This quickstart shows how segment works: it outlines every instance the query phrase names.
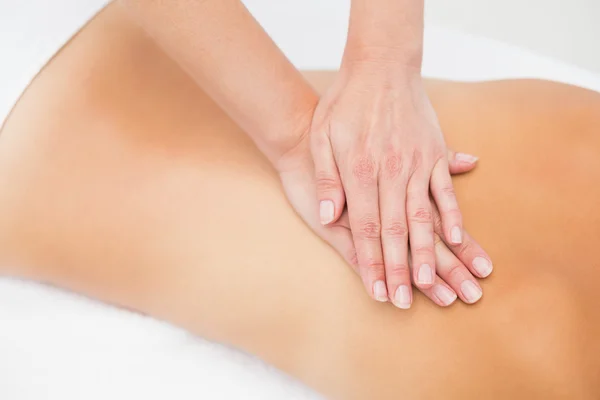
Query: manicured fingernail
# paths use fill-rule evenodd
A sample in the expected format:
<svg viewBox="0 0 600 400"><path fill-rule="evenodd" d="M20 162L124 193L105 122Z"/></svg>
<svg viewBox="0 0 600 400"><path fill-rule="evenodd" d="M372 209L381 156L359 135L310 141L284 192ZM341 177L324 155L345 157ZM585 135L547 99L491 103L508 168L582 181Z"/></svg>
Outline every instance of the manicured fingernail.
<svg viewBox="0 0 600 400"><path fill-rule="evenodd" d="M332 222L334 218L334 205L333 201L329 200L324 200L320 202L320 218L322 225L326 225Z"/></svg>
<svg viewBox="0 0 600 400"><path fill-rule="evenodd" d="M442 304L446 305L446 306L451 304L455 301L457 297L456 293L455 293L443 285L438 284L433 287L433 294L439 299Z"/></svg>
<svg viewBox="0 0 600 400"><path fill-rule="evenodd" d="M473 267L479 275L481 277L486 277L490 275L493 269L491 262L490 262L486 259L482 257L476 257L473 261Z"/></svg>
<svg viewBox="0 0 600 400"><path fill-rule="evenodd" d="M373 286L373 290L374 296L377 301L383 302L387 302L388 298L386 286L384 282L380 280L379 280L375 282Z"/></svg>
<svg viewBox="0 0 600 400"><path fill-rule="evenodd" d="M480 288L473 282L469 280L466 280L461 283L461 290L464 296L468 303L474 303L479 300L482 296L482 292Z"/></svg>
<svg viewBox="0 0 600 400"><path fill-rule="evenodd" d="M431 267L427 264L424 264L420 267L417 278L417 283L425 285L428 285L433 283L433 271Z"/></svg>
<svg viewBox="0 0 600 400"><path fill-rule="evenodd" d="M405 285L400 285L397 289L395 294L394 303L398 308L405 309L409 309L411 306L411 298L410 291L409 287Z"/></svg>
<svg viewBox="0 0 600 400"><path fill-rule="evenodd" d="M462 242L462 233L460 227L456 226L451 229L451 237L452 243L457 244L461 244Z"/></svg>
<svg viewBox="0 0 600 400"><path fill-rule="evenodd" d="M463 153L456 153L455 156L455 160L461 162L472 164L478 161L478 157L469 154Z"/></svg>

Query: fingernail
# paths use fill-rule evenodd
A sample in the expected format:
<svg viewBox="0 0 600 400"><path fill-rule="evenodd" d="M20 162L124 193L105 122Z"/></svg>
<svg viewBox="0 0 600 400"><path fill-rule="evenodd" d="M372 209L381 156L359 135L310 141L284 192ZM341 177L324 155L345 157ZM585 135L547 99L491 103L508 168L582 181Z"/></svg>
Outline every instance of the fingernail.
<svg viewBox="0 0 600 400"><path fill-rule="evenodd" d="M482 257L476 257L473 261L473 267L476 271L481 277L486 277L490 275L493 269L492 264L486 259Z"/></svg>
<svg viewBox="0 0 600 400"><path fill-rule="evenodd" d="M387 302L388 298L386 286L384 282L380 280L379 280L375 282L373 286L373 290L374 296L377 301L383 302Z"/></svg>
<svg viewBox="0 0 600 400"><path fill-rule="evenodd" d="M324 200L320 202L320 218L322 225L326 225L332 222L334 218L334 205L333 201L329 200Z"/></svg>
<svg viewBox="0 0 600 400"><path fill-rule="evenodd" d="M433 272L431 267L427 264L424 264L420 267L417 278L417 283L424 285L428 285L433 283Z"/></svg>
<svg viewBox="0 0 600 400"><path fill-rule="evenodd" d="M455 293L443 285L438 284L434 286L433 290L433 294L446 306L451 304L455 301L457 297L456 293Z"/></svg>
<svg viewBox="0 0 600 400"><path fill-rule="evenodd" d="M461 229L457 226L456 226L451 229L451 237L452 243L457 244L461 244L462 242L462 234Z"/></svg>
<svg viewBox="0 0 600 400"><path fill-rule="evenodd" d="M472 164L478 161L478 157L469 154L463 153L456 153L455 155L455 159L456 161L465 162L471 164Z"/></svg>
<svg viewBox="0 0 600 400"><path fill-rule="evenodd" d="M405 285L400 285L397 289L395 294L394 303L398 308L405 309L409 309L411 306L411 300L410 291L409 287Z"/></svg>
<svg viewBox="0 0 600 400"><path fill-rule="evenodd" d="M480 288L473 282L469 280L466 280L461 283L461 290L464 296L468 303L473 303L479 300L482 296L482 292Z"/></svg>

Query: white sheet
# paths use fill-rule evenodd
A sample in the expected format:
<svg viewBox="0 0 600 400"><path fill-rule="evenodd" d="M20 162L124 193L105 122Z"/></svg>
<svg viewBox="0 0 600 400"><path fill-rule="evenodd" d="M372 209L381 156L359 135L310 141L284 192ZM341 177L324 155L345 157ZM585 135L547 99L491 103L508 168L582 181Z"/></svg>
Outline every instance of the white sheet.
<svg viewBox="0 0 600 400"><path fill-rule="evenodd" d="M230 349L192 337L184 332L160 322L55 289L32 283L0 278L0 399L14 400L35 399L67 400L72 399L215 399L306 400L319 398L314 393L258 360ZM473 80L515 77L537 77L561 81L600 91L600 76L497 42L432 27L427 27L424 71L426 75L451 79ZM336 68L342 53L347 15L347 1L291 0L246 0L247 4L297 66L304 68Z"/></svg>

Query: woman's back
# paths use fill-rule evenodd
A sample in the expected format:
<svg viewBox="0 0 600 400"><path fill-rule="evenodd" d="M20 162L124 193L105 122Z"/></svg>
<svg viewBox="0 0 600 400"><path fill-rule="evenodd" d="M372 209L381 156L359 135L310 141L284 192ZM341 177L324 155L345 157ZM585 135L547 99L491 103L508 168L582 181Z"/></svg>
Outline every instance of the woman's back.
<svg viewBox="0 0 600 400"><path fill-rule="evenodd" d="M497 267L493 276L485 282L485 300L480 307L461 313L468 328L457 331L479 362L474 371L486 371L487 376L497 375L507 387L517 380L502 376L503 362L509 362L518 377L533 379L541 390L540 397L548 398L553 391L558 397L582 398L599 396L600 346L596 338L600 332L600 316L597 312L600 300L596 285L600 282L599 263L593 259L596 238L600 237L600 190L594 182L600 182L600 95L568 86L538 81L516 81L466 84L432 83L431 94L450 145L479 155L481 159L476 172L456 179L456 188L469 232L489 251ZM451 325L453 309L441 316ZM586 386L596 392L569 392ZM448 340L448 347L461 340Z"/></svg>
<svg viewBox="0 0 600 400"><path fill-rule="evenodd" d="M9 273L50 282L174 322L208 338L227 342L259 355L329 395L341 398L499 398L514 397L599 398L600 389L595 381L600 374L600 318L598 314L600 270L592 257L600 231L600 187L600 94L545 82L504 82L477 84L431 82L430 92L450 146L482 157L476 171L455 181L468 232L484 246L496 264L495 274L484 283L485 297L476 307L457 304L443 310L419 297L409 312L373 302L363 293L360 281L332 250L313 235L288 206L274 172L242 132L168 59L113 6L98 16L36 79L5 125L0 141L0 185L7 190L0 192L0 259L3 265L19 265ZM320 88L329 83L331 73L310 73L309 78Z"/></svg>

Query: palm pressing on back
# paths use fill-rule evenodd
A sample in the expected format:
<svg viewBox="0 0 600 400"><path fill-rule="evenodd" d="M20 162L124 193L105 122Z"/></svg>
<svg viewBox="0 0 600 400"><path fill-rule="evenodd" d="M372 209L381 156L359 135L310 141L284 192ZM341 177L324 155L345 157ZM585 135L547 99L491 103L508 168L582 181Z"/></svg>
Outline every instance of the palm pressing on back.
<svg viewBox="0 0 600 400"><path fill-rule="evenodd" d="M288 199L297 212L312 229L318 235L340 253L363 279L369 294L376 295L368 289L373 287L368 280L371 275L364 276L357 255L348 209L341 209L335 221L323 226L319 217L318 181L310 148L310 136L308 132L304 139L275 163ZM488 262L489 258L480 246L465 231L461 245L454 245L445 240L439 212L436 207L432 205L433 234L433 243L432 255L436 263L436 274L433 278L433 284L425 288L418 287L426 296L440 306L447 306L453 303L458 295L465 303L475 303L483 294L475 276L482 278L490 274L491 270L479 270L474 266L484 261ZM411 274L414 278L415 263L406 260L407 270L398 271L392 270L392 274L382 276L387 289L385 297L375 297L381 301L392 301L398 308L409 308L412 302ZM456 174L471 171L475 166L475 159L468 155L449 151L447 155L449 172ZM395 272L400 272L406 276L408 282L401 280ZM401 285L409 285L408 299L403 291L407 290Z"/></svg>

